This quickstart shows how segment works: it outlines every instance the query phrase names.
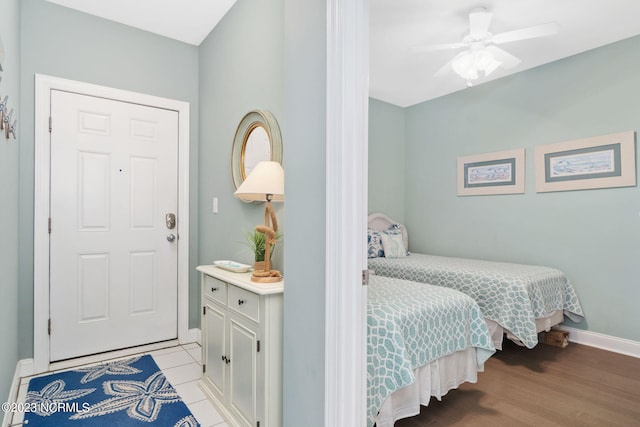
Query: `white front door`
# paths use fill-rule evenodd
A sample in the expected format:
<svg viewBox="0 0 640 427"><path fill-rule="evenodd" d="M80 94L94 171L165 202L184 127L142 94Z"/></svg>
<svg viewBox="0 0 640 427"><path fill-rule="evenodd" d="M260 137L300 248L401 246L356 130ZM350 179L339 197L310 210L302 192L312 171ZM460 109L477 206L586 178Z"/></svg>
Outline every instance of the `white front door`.
<svg viewBox="0 0 640 427"><path fill-rule="evenodd" d="M177 338L177 263L178 257L177 228L169 229L166 214L178 214L178 115L175 111L56 90L51 90L51 103L50 252L50 360L54 361Z"/></svg>

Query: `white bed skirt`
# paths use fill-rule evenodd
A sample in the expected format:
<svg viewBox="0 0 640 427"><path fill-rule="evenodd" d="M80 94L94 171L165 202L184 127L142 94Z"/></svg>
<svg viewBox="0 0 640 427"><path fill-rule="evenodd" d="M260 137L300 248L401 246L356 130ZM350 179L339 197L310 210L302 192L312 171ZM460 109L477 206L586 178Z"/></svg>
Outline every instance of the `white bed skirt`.
<svg viewBox="0 0 640 427"><path fill-rule="evenodd" d="M523 346L522 342L509 331L496 322L492 320L484 318L492 338L494 345L497 350L502 350L503 337L505 334L508 339L519 345ZM538 333L545 331L549 331L551 327L563 322L564 319L563 310L556 310L547 316L535 319L536 325L536 329Z"/></svg>
<svg viewBox="0 0 640 427"><path fill-rule="evenodd" d="M431 397L435 397L439 400L450 390L456 388L464 382L477 382L477 372L483 372L483 366L478 368L475 348L469 348L443 357L414 370L414 374L417 380L413 383L392 393L383 403L376 420L376 427L393 427L396 420L413 416L420 413L420 405L428 406Z"/></svg>

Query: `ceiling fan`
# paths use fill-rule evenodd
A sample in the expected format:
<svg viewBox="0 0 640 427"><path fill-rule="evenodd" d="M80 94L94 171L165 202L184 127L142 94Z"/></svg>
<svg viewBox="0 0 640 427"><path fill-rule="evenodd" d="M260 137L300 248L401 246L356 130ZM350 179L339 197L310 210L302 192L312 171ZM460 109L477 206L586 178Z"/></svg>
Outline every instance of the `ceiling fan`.
<svg viewBox="0 0 640 427"><path fill-rule="evenodd" d="M461 42L412 47L412 52L426 52L439 50L467 48L458 54L435 73L437 77L444 75L452 70L463 78L467 80L467 86L472 86L472 81L479 78L481 74L488 76L499 67L507 69L514 67L520 63L520 59L495 45L522 40L541 37L556 34L559 30L559 23L551 22L496 34L492 34L489 30L492 14L485 8L478 8L469 13L469 33L463 37Z"/></svg>

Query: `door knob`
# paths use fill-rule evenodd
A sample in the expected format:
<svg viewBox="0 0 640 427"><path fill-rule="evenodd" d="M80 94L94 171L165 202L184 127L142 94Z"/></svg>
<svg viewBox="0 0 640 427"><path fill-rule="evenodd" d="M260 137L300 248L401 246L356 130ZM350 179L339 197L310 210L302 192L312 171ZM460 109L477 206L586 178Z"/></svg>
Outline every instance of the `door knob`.
<svg viewBox="0 0 640 427"><path fill-rule="evenodd" d="M169 234L168 236L167 234L167 239L169 242L173 242L175 239L175 235L173 234Z"/></svg>

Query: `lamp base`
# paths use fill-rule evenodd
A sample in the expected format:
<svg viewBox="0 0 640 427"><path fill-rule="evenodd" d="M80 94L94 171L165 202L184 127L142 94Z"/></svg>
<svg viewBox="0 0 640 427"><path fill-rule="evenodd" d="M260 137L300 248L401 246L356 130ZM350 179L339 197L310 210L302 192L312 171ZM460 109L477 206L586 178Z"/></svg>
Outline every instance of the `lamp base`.
<svg viewBox="0 0 640 427"><path fill-rule="evenodd" d="M283 280L283 276L273 277L257 277L252 275L251 277L251 281L253 282L262 283L273 283L278 282Z"/></svg>

